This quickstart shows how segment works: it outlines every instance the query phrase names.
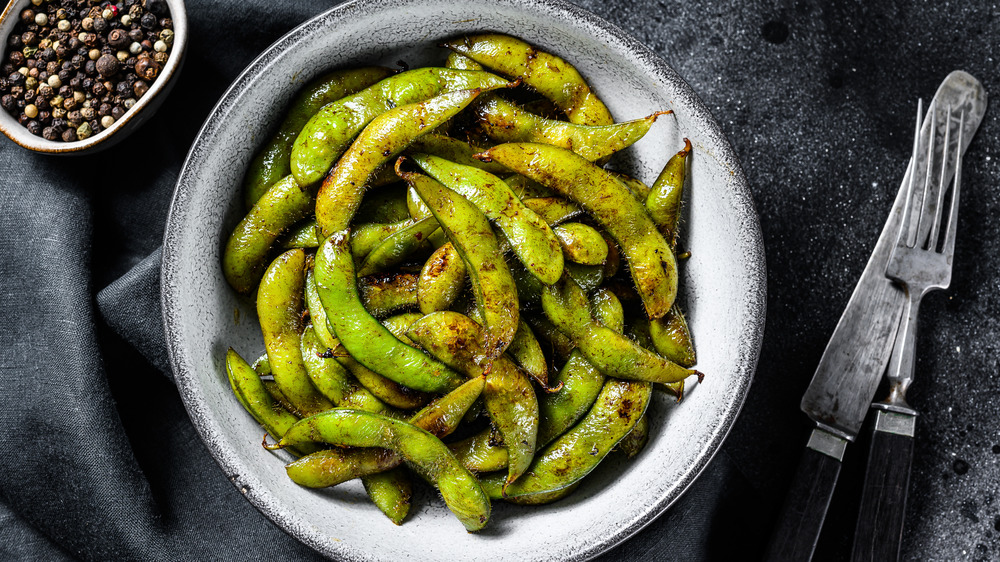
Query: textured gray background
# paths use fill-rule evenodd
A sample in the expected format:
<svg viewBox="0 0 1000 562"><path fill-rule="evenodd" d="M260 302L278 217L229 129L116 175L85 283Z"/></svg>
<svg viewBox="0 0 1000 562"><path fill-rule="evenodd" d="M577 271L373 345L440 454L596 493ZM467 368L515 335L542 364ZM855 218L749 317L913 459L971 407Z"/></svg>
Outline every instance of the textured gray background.
<svg viewBox="0 0 1000 562"><path fill-rule="evenodd" d="M2 252L6 276L0 347L0 423L12 429L0 461L0 558L51 559L63 552L90 559L306 559L311 555L279 533L241 499L200 445L171 384L151 367L163 358L156 336L157 257L142 261L159 246L172 187L183 155L211 107L240 70L274 39L331 4L319 1L280 4L248 0L235 9L227 2L192 2L187 6L193 32L186 65L175 89L158 115L112 157L55 161L0 143L0 175L11 179L0 190ZM645 532L609 554L607 559L753 559L759 555L810 427L797 404L881 228L907 160L917 97L930 98L941 80L954 68L969 71L997 94L998 9L983 1L949 5L933 2L746 2L733 5L692 0L681 2L579 1L580 5L613 22L656 50L700 93L737 149L758 205L768 258L768 321L757 378L743 412L722 452L681 502ZM996 497L1000 475L1000 377L997 360L1000 251L994 243L1000 223L997 113L991 108L965 159L958 248L952 290L928 296L922 309L918 370L910 401L921 411L903 556L912 560L995 560L1000 558L1000 510ZM867 444L851 446L817 559L842 560L848 555ZM24 337L23 325L34 315L44 329ZM49 448L68 434L79 450ZM97 420L108 435L94 435L81 423ZM136 266L129 278L88 299ZM106 327L129 337L142 356ZM681 528L699 530L687 538L675 535Z"/></svg>

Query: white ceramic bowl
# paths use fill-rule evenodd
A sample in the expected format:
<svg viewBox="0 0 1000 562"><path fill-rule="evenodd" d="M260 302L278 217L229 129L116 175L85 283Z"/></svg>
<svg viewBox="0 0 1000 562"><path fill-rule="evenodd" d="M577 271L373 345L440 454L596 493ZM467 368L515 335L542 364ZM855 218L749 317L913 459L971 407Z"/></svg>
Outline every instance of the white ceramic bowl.
<svg viewBox="0 0 1000 562"><path fill-rule="evenodd" d="M146 93L117 121L110 127L86 139L71 142L53 141L32 134L5 110L0 110L0 131L21 147L37 152L60 155L75 155L95 153L115 145L137 129L156 112L172 88L183 62L187 39L187 23L185 6L183 0L165 0L173 20L174 40L168 60ZM14 0L9 2L0 17L0 51L6 52L6 40L16 24L22 11L31 5L30 0Z"/></svg>
<svg viewBox="0 0 1000 562"><path fill-rule="evenodd" d="M753 376L764 324L765 268L758 221L740 165L715 121L690 87L651 51L615 27L569 4L551 0L361 0L343 4L303 24L275 43L245 70L216 106L193 145L179 179L168 222L163 251L162 302L171 361L184 402L195 425L226 475L257 508L289 533L322 553L339 560L583 560L614 546L645 526L680 496L715 454L737 415ZM367 500L357 480L322 492L299 487L288 479L282 465L292 457L260 448L261 429L233 398L224 371L224 352L230 345L249 358L264 349L253 307L227 287L220 266L220 252L230 231L242 215L241 179L254 152L270 136L293 94L310 79L331 68L374 63L393 65L401 59L413 66L442 64L446 53L435 47L443 38L487 30L513 34L573 62L619 120L647 115L655 110L675 109L676 119L662 118L624 161L635 175L650 183L685 135L694 142L684 239L693 256L683 266L681 301L688 313L706 382L692 387L681 405L659 392L650 408L651 438L643 453L627 463L613 453L570 498L544 507L520 507L497 502L486 530L468 534L434 493L421 486L405 524L397 528Z"/></svg>

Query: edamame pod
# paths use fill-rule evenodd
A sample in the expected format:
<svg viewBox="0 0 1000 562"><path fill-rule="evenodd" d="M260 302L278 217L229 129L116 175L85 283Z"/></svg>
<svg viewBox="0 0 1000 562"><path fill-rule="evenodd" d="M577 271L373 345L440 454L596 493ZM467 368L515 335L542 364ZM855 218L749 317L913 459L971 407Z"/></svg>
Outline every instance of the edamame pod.
<svg viewBox="0 0 1000 562"><path fill-rule="evenodd" d="M317 221L325 236L347 228L362 200L366 186L373 172L404 150L413 140L430 131L465 108L480 93L506 84L491 87L461 90L442 94L423 102L400 106L386 112L372 120L344 153L332 171L324 180L317 196L316 211Z"/></svg>
<svg viewBox="0 0 1000 562"><path fill-rule="evenodd" d="M316 222L313 218L298 223L284 238L280 246L281 248L286 249L301 248L306 249L318 247L320 242L316 230Z"/></svg>
<svg viewBox="0 0 1000 562"><path fill-rule="evenodd" d="M365 310L358 293L347 232L337 232L328 237L317 252L314 271L318 292L327 315L327 319L344 348L361 364L378 373L413 389L430 392L445 392L460 385L463 379L448 367L416 349L402 343Z"/></svg>
<svg viewBox="0 0 1000 562"><path fill-rule="evenodd" d="M542 294L542 308L549 320L575 343L586 358L606 375L624 379L665 383L673 383L694 375L700 379L704 376L697 371L681 367L637 345L631 340L593 320L588 311L588 303L585 293L573 280L564 277L559 284L547 287Z"/></svg>
<svg viewBox="0 0 1000 562"><path fill-rule="evenodd" d="M386 471L361 478L364 488L369 497L378 508L396 525L400 525L405 518L409 511L412 494L412 484L408 473L404 467L397 467Z"/></svg>
<svg viewBox="0 0 1000 562"><path fill-rule="evenodd" d="M314 268L309 268L306 273L305 296L306 304L315 334L321 343L330 351L336 350L340 345L335 335L331 332L326 313L322 305L316 285L314 272Z"/></svg>
<svg viewBox="0 0 1000 562"><path fill-rule="evenodd" d="M539 446L544 446L573 426L591 408L604 385L605 377L603 373L589 362L578 349L574 349L553 382L562 385L562 391L539 397L539 406L540 418L538 440ZM624 311L618 299L608 289L598 289L591 299L590 306L593 316L603 325L620 334L624 328Z"/></svg>
<svg viewBox="0 0 1000 562"><path fill-rule="evenodd" d="M393 71L383 67L366 67L335 71L312 81L290 104L288 111L277 132L252 161L244 179L244 192L247 209L252 207L271 185L290 173L290 160L293 143L302 129L313 115L327 104L359 91L389 76Z"/></svg>
<svg viewBox="0 0 1000 562"><path fill-rule="evenodd" d="M548 369L547 362L539 342L525 321L521 318L516 332L507 351L511 358L545 390L551 393L559 388L552 388L548 387ZM468 312L468 316L476 322L482 324L482 316L478 308L472 306Z"/></svg>
<svg viewBox="0 0 1000 562"><path fill-rule="evenodd" d="M476 62L456 52L452 52L447 56L445 66L448 68L470 70L483 70L483 66Z"/></svg>
<svg viewBox="0 0 1000 562"><path fill-rule="evenodd" d="M428 177L417 173L402 172L397 160L397 172L413 187L428 206L462 259L466 263L476 303L484 318L484 344L490 359L500 356L508 346L517 330L519 313L519 304L516 288L509 269L498 248L496 238L486 217L475 206L460 195Z"/></svg>
<svg viewBox="0 0 1000 562"><path fill-rule="evenodd" d="M545 222L551 226L555 226L563 222L577 217L583 214L583 212L578 205L561 197L535 197L522 199L522 203L542 218Z"/></svg>
<svg viewBox="0 0 1000 562"><path fill-rule="evenodd" d="M649 321L641 318L630 325L628 335L640 346L648 350L656 350L649 332ZM683 399L685 386L685 381L682 380L677 382L663 385L664 389L676 397L677 403Z"/></svg>
<svg viewBox="0 0 1000 562"><path fill-rule="evenodd" d="M582 265L602 265L607 258L609 250L607 243L599 232L586 224L575 222L568 222L553 228L553 232L558 239L566 259Z"/></svg>
<svg viewBox="0 0 1000 562"><path fill-rule="evenodd" d="M590 292L601 286L604 280L604 268L600 265L582 265L571 261L567 261L564 267L566 275L577 283L582 288L584 292Z"/></svg>
<svg viewBox="0 0 1000 562"><path fill-rule="evenodd" d="M230 347L226 356L226 366L228 379L235 395L244 407L265 429L269 433L277 439L281 438L287 430L298 421L297 417L272 401L257 373Z"/></svg>
<svg viewBox="0 0 1000 562"><path fill-rule="evenodd" d="M273 376L281 392L299 414L306 416L334 407L332 403L317 390L308 376L300 351L302 326L303 297L305 284L305 253L300 249L292 249L278 256L264 274L257 295L257 312Z"/></svg>
<svg viewBox="0 0 1000 562"><path fill-rule="evenodd" d="M680 308L675 304L671 309L670 313L662 318L650 321L649 326L650 337L655 350L664 357L684 367L693 367L696 363L696 356L691 337L686 321Z"/></svg>
<svg viewBox="0 0 1000 562"><path fill-rule="evenodd" d="M552 353L560 359L567 360L571 353L576 347L574 342L556 328L548 319L543 316L535 315L526 315L527 321L534 331L545 339L552 351Z"/></svg>
<svg viewBox="0 0 1000 562"><path fill-rule="evenodd" d="M506 80L486 72L457 70L438 68L422 68L404 72L391 76L356 94L326 105L309 120L294 142L290 160L292 173L301 185L317 182L328 172L350 143L373 119L395 108L423 101L445 92L476 88L491 88L506 85Z"/></svg>
<svg viewBox="0 0 1000 562"><path fill-rule="evenodd" d="M618 443L618 450L628 458L632 458L638 454L647 444L649 436L649 423L647 414L643 414L630 432Z"/></svg>
<svg viewBox="0 0 1000 562"><path fill-rule="evenodd" d="M446 504L469 531L478 531L488 522L490 511L490 503L477 479L459 463L444 444L430 433L411 424L376 414L354 410L332 410L301 420L290 428L280 442L281 446L294 446L301 443L324 442L339 446L376 447L390 449L400 455L410 466L438 488Z"/></svg>
<svg viewBox="0 0 1000 562"><path fill-rule="evenodd" d="M519 174L510 174L503 177L504 181L510 188L522 201L525 199L551 197L555 195L552 191L531 179Z"/></svg>
<svg viewBox="0 0 1000 562"><path fill-rule="evenodd" d="M634 177L621 172L610 171L611 174L629 189L635 199L641 203L645 204L647 198L651 190L651 188L647 186L641 181Z"/></svg>
<svg viewBox="0 0 1000 562"><path fill-rule="evenodd" d="M400 221L389 223L366 223L354 226L351 230L351 247L352 253L356 260L363 260L373 249L377 247L391 235L415 224L417 221L407 218Z"/></svg>
<svg viewBox="0 0 1000 562"><path fill-rule="evenodd" d="M375 177L369 182L369 187L374 188L379 185L384 185L376 189L368 189L354 217L355 224L376 223L396 223L408 219L409 215L406 206L406 189L399 179L391 165L383 165L376 173Z"/></svg>
<svg viewBox="0 0 1000 562"><path fill-rule="evenodd" d="M483 149L462 140L439 134L431 133L418 138L408 147L407 152L411 154L416 153L424 153L433 155L461 165L470 166L486 171L492 174L504 174L510 171L498 163L486 163L473 157L476 153L480 153Z"/></svg>
<svg viewBox="0 0 1000 562"><path fill-rule="evenodd" d="M294 482L307 487L315 488L332 486L359 477L364 478L369 475L387 470L402 463L402 459L393 452L375 448L351 449L333 449L304 457L286 466L286 471ZM440 438L447 436L457 428L464 414L480 395L485 385L481 377L469 381L409 418L410 423Z"/></svg>
<svg viewBox="0 0 1000 562"><path fill-rule="evenodd" d="M676 245L680 215L684 181L686 176L686 162L692 148L689 140L684 138L685 147L672 157L668 161L658 177L645 201L645 205L649 215L671 247Z"/></svg>
<svg viewBox="0 0 1000 562"><path fill-rule="evenodd" d="M232 288L242 294L250 294L257 285L266 268L268 252L280 235L297 222L307 217L312 209L315 193L313 187L300 187L293 177L287 176L267 191L235 228L228 239L223 254L223 273Z"/></svg>
<svg viewBox="0 0 1000 562"><path fill-rule="evenodd" d="M487 349L483 347L484 332L476 322L460 313L442 311L426 315L410 327L407 333L412 340L445 363L474 377L486 374L486 386L483 394L487 410L492 420L502 435L510 459L507 481L512 482L522 475L530 462L535 450L538 422L538 403L530 383L511 361L502 355L491 362Z"/></svg>
<svg viewBox="0 0 1000 562"><path fill-rule="evenodd" d="M426 173L476 206L487 218L498 226L510 243L515 254L528 270L546 284L554 283L562 274L563 257L559 241L546 223L532 211L523 205L519 199L499 177L474 167L458 164L433 155L416 153L410 156Z"/></svg>
<svg viewBox="0 0 1000 562"><path fill-rule="evenodd" d="M421 248L429 247L429 238L432 232L438 229L439 225L433 217L427 217L411 224L390 235L375 247L365 258L358 271L359 277L373 274L397 265L409 257Z"/></svg>
<svg viewBox="0 0 1000 562"><path fill-rule="evenodd" d="M569 197L581 205L611 236L619 245L629 265L630 271L649 318L660 318L668 312L676 296L678 281L676 262L672 251L642 207L621 183L607 172L570 151L549 145L525 143L509 143L494 147L483 153L482 157L495 160Z"/></svg>
<svg viewBox="0 0 1000 562"><path fill-rule="evenodd" d="M509 76L522 78L525 83L549 99L566 114L570 122L588 125L608 125L613 123L610 112L591 90L577 70L570 64L557 56L536 49L523 41L509 36L497 34L480 34L461 38L446 42L444 46L488 68Z"/></svg>
<svg viewBox="0 0 1000 562"><path fill-rule="evenodd" d="M417 285L417 298L420 310L424 314L447 309L452 305L465 287L467 275L467 270L464 262L454 246L449 242L438 248L425 263L421 270Z"/></svg>
<svg viewBox="0 0 1000 562"><path fill-rule="evenodd" d="M420 200L419 196L413 188L408 186L407 193L407 206L410 216L415 220L423 219L432 216L429 208Z"/></svg>
<svg viewBox="0 0 1000 562"><path fill-rule="evenodd" d="M501 440L495 438L492 427L486 429L464 440L449 444L449 448L458 460L469 470L477 473L490 472L506 469L508 465L508 456L507 449L501 445Z"/></svg>
<svg viewBox="0 0 1000 562"><path fill-rule="evenodd" d="M418 279L416 275L407 273L397 273L393 274L379 274L358 278L358 286L363 304L368 312L377 318L383 318L404 309L417 307L417 289Z"/></svg>
<svg viewBox="0 0 1000 562"><path fill-rule="evenodd" d="M527 474L516 482L504 486L501 476L483 478L483 486L490 498L529 496L554 492L572 485L579 481L592 471L615 446L629 433L644 414L651 398L652 387L650 383L608 379L593 406L579 423L545 448L533 461Z"/></svg>
<svg viewBox="0 0 1000 562"><path fill-rule="evenodd" d="M301 354L308 374L316 388L336 406L358 409L380 413L387 413L387 406L358 383L348 371L333 358L329 348L322 344L312 326L308 325L303 334L301 340Z"/></svg>
<svg viewBox="0 0 1000 562"><path fill-rule="evenodd" d="M659 116L670 112L658 112L641 119L600 126L582 125L544 118L526 111L513 103L496 96L492 96L476 105L476 114L485 133L491 138L500 142L534 142L548 144L568 149L591 161L601 160L635 143L645 135Z"/></svg>

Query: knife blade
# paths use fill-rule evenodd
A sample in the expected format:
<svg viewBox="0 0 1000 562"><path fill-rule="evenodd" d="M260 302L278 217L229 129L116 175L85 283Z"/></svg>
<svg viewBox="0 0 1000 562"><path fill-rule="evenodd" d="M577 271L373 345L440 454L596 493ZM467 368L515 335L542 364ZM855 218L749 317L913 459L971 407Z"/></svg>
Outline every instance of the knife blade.
<svg viewBox="0 0 1000 562"><path fill-rule="evenodd" d="M885 276L886 265L898 232L906 197L906 190L913 165L911 161L872 254L821 358L814 376L801 401L800 408L816 423L782 509L764 559L774 561L798 561L811 559L839 473L847 443L854 440L863 422L889 359L904 302L904 292ZM978 127L985 112L985 98L976 94L982 89L977 80L965 72L955 71L948 75L935 94L934 101L941 107L966 105L972 133ZM960 150L964 153L973 135L968 135Z"/></svg>

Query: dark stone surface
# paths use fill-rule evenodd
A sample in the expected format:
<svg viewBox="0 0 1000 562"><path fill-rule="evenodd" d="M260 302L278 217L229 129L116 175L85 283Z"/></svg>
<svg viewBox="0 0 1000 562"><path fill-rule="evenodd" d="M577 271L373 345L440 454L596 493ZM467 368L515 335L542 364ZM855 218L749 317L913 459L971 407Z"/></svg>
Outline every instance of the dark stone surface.
<svg viewBox="0 0 1000 562"><path fill-rule="evenodd" d="M697 0L680 2L578 2L617 24L656 50L693 86L715 115L740 156L760 214L768 263L768 324L755 383L726 448L760 496L762 511L774 516L810 427L797 405L827 341L866 262L901 181L908 160L917 98L931 99L940 81L952 70L963 69L982 80L988 93L998 95L999 27L996 8L989 3L837 2L767 2L723 3ZM1000 228L1000 171L996 157L1000 112L991 107L965 158L957 253L951 290L929 294L921 310L916 381L910 392L911 403L920 411L902 558L917 560L995 560L1000 558L1000 453L1000 375L998 371L1000 252L995 244ZM849 448L844 471L816 559L841 560L848 556L868 444L864 440Z"/></svg>

